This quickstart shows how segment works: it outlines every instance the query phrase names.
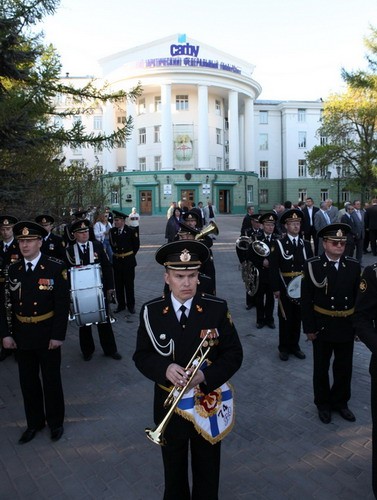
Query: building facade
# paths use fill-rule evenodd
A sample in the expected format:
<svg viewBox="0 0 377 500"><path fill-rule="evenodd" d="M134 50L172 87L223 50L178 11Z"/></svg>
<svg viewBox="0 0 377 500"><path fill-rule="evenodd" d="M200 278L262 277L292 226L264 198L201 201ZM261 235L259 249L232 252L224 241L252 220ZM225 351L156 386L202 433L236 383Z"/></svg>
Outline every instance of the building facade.
<svg viewBox="0 0 377 500"><path fill-rule="evenodd" d="M302 102L258 101L262 88L252 77L254 65L182 35L175 35L104 58L100 62L103 74L100 80L109 83L111 90L130 90L140 82L144 93L135 103L128 102L121 106L108 105L94 108L92 114L81 118L88 131L102 130L109 133L132 115L133 129L130 139L123 147L101 152L89 149L63 151L67 163L82 161L99 168L103 172L102 188L110 206L121 210L136 205L138 213L156 215L165 213L171 202L181 200L187 204L212 201L220 213L244 213L246 205L252 204L261 210L268 210L275 203L289 199L294 203L311 195L317 202L326 197L334 197L329 173L311 179L306 168L305 153L321 140L315 135L319 127L323 105L322 101ZM85 83L85 79L67 77L71 83ZM60 102L60 107L69 106L68 102Z"/></svg>

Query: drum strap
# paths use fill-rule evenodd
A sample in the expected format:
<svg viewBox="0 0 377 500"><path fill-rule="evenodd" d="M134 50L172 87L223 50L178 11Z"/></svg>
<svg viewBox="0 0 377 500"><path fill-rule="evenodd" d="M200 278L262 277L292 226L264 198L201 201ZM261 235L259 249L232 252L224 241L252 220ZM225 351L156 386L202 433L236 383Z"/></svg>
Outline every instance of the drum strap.
<svg viewBox="0 0 377 500"><path fill-rule="evenodd" d="M76 266L80 266L81 265L81 261L79 251L79 245L76 243L74 246L74 252L75 264ZM93 243L90 241L88 241L89 253L89 264L94 264L94 256Z"/></svg>

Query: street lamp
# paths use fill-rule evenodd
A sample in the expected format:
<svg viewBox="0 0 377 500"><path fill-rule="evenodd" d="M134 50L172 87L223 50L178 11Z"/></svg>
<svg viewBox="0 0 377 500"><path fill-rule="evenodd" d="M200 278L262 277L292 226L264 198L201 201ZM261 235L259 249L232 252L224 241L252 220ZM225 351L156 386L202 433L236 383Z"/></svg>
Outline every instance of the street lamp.
<svg viewBox="0 0 377 500"><path fill-rule="evenodd" d="M339 164L337 167L336 165L337 177L337 205L339 209L340 203L340 181L341 167Z"/></svg>

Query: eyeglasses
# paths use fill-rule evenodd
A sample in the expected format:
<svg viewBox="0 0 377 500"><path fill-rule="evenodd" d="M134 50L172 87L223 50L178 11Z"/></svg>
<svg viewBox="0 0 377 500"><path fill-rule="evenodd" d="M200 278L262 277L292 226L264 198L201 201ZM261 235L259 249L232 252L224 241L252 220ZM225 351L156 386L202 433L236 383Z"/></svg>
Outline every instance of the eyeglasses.
<svg viewBox="0 0 377 500"><path fill-rule="evenodd" d="M339 246L344 246L346 245L346 241L342 240L327 240L327 241L332 244L331 245L335 247L341 245Z"/></svg>

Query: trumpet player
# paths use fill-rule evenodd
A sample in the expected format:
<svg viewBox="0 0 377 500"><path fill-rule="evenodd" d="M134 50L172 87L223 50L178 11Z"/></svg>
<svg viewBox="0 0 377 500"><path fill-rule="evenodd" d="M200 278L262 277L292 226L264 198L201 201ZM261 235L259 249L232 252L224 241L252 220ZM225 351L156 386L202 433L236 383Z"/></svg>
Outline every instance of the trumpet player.
<svg viewBox="0 0 377 500"><path fill-rule="evenodd" d="M171 292L165 296L152 300L142 306L136 349L133 359L141 373L155 382L154 399L154 417L157 424L165 419L167 412L164 408L164 403L172 387L189 393L184 409L178 406L166 426L166 443L162 448L165 482L164 500L216 500L218 496L221 440L231 429L233 420L232 401L227 399L222 388L241 366L243 354L241 344L225 301L216 297L197 293L198 269L209 255L207 247L198 241L184 240L163 245L157 252L155 258L165 269L164 278ZM202 333L209 330L217 332L205 369L200 360L198 370L191 380L190 358L201 343ZM188 458L191 451L192 494L190 490L188 472ZM216 419L217 432L212 426L204 428L212 418ZM162 440L155 440L160 445Z"/></svg>

